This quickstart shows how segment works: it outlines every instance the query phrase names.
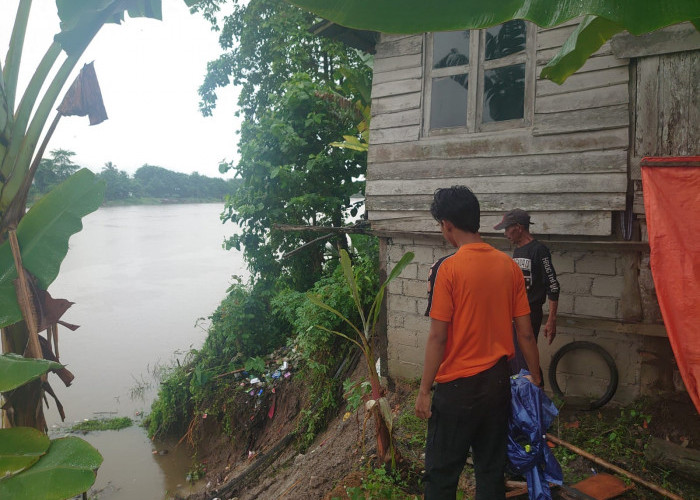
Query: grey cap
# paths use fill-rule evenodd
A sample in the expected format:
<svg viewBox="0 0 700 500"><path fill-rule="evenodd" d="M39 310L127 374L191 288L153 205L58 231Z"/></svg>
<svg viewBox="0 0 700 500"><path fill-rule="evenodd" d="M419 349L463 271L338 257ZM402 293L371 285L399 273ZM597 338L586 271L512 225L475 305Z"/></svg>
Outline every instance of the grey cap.
<svg viewBox="0 0 700 500"><path fill-rule="evenodd" d="M530 216L527 212L521 209L517 208L507 212L504 216L501 222L494 226L494 229L499 230L507 227L514 224L519 224L527 228L528 228L531 223Z"/></svg>

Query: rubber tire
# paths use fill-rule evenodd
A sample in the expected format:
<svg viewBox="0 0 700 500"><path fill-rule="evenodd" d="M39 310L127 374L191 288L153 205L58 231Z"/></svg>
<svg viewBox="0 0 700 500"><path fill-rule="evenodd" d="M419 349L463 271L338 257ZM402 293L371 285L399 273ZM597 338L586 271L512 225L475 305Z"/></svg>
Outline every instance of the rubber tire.
<svg viewBox="0 0 700 500"><path fill-rule="evenodd" d="M611 400L615 393L618 385L619 374L614 360L610 354L601 346L592 342L584 341L575 341L562 346L553 356L549 368L549 379L550 385L554 393L560 398L564 400L566 399L557 382L557 367L560 361L566 354L579 349L584 349L592 351L598 354L604 361L608 367L610 372L610 381L605 393L597 400L591 402L589 406L590 410L600 408Z"/></svg>

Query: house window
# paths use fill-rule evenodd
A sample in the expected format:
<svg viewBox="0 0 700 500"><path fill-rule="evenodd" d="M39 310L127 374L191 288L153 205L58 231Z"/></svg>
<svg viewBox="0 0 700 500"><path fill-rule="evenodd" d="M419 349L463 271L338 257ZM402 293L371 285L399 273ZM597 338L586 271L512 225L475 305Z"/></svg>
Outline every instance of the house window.
<svg viewBox="0 0 700 500"><path fill-rule="evenodd" d="M424 135L432 135L446 133L476 132L526 126L530 125L534 96L534 25L521 20L516 20L482 30L444 32L428 35L426 59L426 94L424 114Z"/></svg>

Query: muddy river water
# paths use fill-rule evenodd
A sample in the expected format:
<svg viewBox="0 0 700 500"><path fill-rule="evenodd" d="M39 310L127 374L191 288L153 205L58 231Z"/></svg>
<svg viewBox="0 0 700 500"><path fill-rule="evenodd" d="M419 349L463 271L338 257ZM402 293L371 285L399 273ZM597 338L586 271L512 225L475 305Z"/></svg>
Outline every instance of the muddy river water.
<svg viewBox="0 0 700 500"><path fill-rule="evenodd" d="M89 418L127 416L137 421L148 411L157 391L157 374L161 368L182 358L189 349L200 347L206 335L208 320L198 321L209 316L224 296L232 275L247 276L240 252L222 250L222 241L236 230L235 225L220 223L221 203L103 208L83 219L84 229L71 238L69 251L57 279L49 288L51 295L76 302L62 319L81 326L75 333L59 326L61 360L76 375L72 386L66 389L56 376L50 380L66 411L66 422L62 424L53 404L46 412L52 436L63 434L66 425ZM163 499L179 484L185 483L185 475L190 464L188 450L173 443L152 443L140 427L135 426L125 430L90 433L85 436L105 457L91 496L105 500L127 499L154 500Z"/></svg>

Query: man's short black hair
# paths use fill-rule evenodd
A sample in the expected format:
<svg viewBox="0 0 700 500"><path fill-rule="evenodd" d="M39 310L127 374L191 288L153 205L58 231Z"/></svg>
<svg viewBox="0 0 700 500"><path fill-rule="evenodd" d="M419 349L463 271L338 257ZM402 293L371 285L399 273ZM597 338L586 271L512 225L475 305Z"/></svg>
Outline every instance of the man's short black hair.
<svg viewBox="0 0 700 500"><path fill-rule="evenodd" d="M449 188L440 188L435 191L434 198L430 208L431 214L439 223L445 220L449 221L456 227L462 230L474 233L478 232L480 225L480 208L478 200L471 190L465 186L453 186Z"/></svg>

